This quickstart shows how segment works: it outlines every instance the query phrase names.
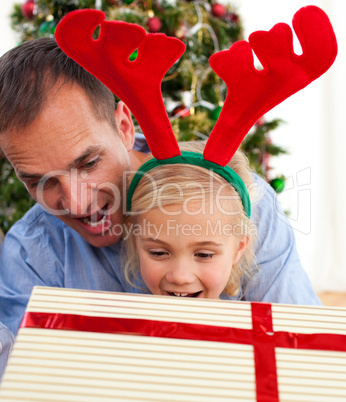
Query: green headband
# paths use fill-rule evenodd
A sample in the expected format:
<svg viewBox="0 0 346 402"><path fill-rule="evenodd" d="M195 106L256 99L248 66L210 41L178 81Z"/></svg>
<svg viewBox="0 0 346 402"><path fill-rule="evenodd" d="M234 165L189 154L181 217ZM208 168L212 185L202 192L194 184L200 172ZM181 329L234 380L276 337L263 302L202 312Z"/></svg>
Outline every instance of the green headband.
<svg viewBox="0 0 346 402"><path fill-rule="evenodd" d="M205 168L218 174L231 184L238 193L242 202L246 216L250 219L251 213L251 207L250 198L244 182L236 172L227 165L224 167L204 159L202 154L193 152L188 152L184 151L179 155L171 158L160 160L153 158L143 164L134 176L130 184L127 197L127 203L128 211L131 211L132 196L138 184L145 173L161 165L184 164L199 166Z"/></svg>

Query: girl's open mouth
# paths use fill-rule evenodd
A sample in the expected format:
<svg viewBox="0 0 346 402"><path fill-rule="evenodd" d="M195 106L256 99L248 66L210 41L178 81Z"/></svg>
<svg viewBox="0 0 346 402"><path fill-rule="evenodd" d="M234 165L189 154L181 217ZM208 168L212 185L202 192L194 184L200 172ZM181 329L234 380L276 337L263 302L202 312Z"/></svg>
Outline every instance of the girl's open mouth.
<svg viewBox="0 0 346 402"><path fill-rule="evenodd" d="M199 297L197 296L203 292L201 291L193 293L187 293L171 292L167 292L169 296L180 297Z"/></svg>

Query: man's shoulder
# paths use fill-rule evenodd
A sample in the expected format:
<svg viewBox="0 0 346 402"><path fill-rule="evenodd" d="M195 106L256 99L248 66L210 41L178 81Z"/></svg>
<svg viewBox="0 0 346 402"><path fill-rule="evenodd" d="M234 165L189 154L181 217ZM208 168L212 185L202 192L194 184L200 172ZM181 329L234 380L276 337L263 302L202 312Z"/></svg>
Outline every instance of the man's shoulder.
<svg viewBox="0 0 346 402"><path fill-rule="evenodd" d="M119 255L121 246L117 243L104 248L96 248L90 244L74 230L58 218L45 211L41 206L35 205L24 217L14 224L5 237L0 256L0 265L15 268L19 273L19 268L27 275L35 277L35 284L39 283L36 278L38 272L44 286L62 286L67 284L71 287L92 288L103 290L107 288L105 276L110 274L115 277L113 281L114 289L120 290L117 277L119 266ZM100 280L93 278L93 274L99 269Z"/></svg>
<svg viewBox="0 0 346 402"><path fill-rule="evenodd" d="M139 151L145 153L149 153L150 151L147 141L144 135L145 134L137 133L136 131L135 136L135 140L133 148L134 150Z"/></svg>
<svg viewBox="0 0 346 402"><path fill-rule="evenodd" d="M257 191L257 196L259 200L265 197L265 198L269 196L271 197L276 194L272 187L271 186L265 179L258 174L253 172L252 174L253 182L254 185Z"/></svg>
<svg viewBox="0 0 346 402"><path fill-rule="evenodd" d="M45 258L47 261L54 255L60 254L64 246L69 243L67 238L69 229L65 224L56 217L44 210L40 205L36 204L19 220L13 225L6 235L1 252L1 258L8 263L20 255L22 259L28 261L32 264Z"/></svg>
<svg viewBox="0 0 346 402"><path fill-rule="evenodd" d="M63 222L53 215L44 210L39 204L35 204L21 219L16 222L10 230L9 234L20 232L22 235L31 233L32 232L36 232L44 229L45 232L49 231L53 232L57 235L66 226Z"/></svg>
<svg viewBox="0 0 346 402"><path fill-rule="evenodd" d="M293 241L293 235L291 226L287 216L280 205L277 194L267 181L266 182L263 178L256 174L253 174L253 183L255 187L255 195L252 201L252 219L256 226L257 227L258 241L263 244L269 241L275 243L282 240L284 237L289 242Z"/></svg>
<svg viewBox="0 0 346 402"><path fill-rule="evenodd" d="M113 245L101 248L95 248L90 244L72 228L57 217L44 210L39 204L35 204L19 221L17 221L12 227L6 235L3 249L11 253L14 248L24 249L32 255L43 250L46 254L59 256L67 254L90 255L98 254L101 259L101 255L113 256L119 252L120 244Z"/></svg>
<svg viewBox="0 0 346 402"><path fill-rule="evenodd" d="M252 200L253 216L255 219L261 217L262 221L266 216L270 216L275 213L277 206L278 201L276 192L273 189L262 177L255 173L251 174L253 175L254 196Z"/></svg>

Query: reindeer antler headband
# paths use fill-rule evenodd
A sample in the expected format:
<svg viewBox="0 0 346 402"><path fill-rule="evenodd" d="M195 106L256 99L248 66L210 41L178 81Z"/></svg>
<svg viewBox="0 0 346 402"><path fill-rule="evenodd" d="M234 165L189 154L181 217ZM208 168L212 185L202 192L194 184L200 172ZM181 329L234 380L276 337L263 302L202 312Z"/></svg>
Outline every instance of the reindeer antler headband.
<svg viewBox="0 0 346 402"><path fill-rule="evenodd" d="M334 61L337 53L337 45L334 31L326 14L316 6L308 6L300 9L293 17L293 26L303 51L302 55L296 55L293 50L293 39L290 27L282 23L277 24L269 31L258 31L251 34L248 42L244 41L235 42L229 50L217 52L209 60L212 68L227 84L228 91L226 99L218 120L208 139L203 155L195 153L181 153L164 106L161 90L161 82L168 69L178 60L185 50L185 46L180 40L161 34L147 34L142 27L119 21L105 21L105 14L101 11L88 9L71 12L58 24L55 35L58 44L64 52L101 81L129 107L142 129L154 158L141 167L140 171L131 184L129 194L129 208L133 192L143 173L161 164L180 163L196 164L217 172L233 185L240 195L246 215L250 216L250 203L245 184L235 172L227 166L245 136L257 120L275 106L313 81L327 71ZM254 67L252 50L253 50L264 68L260 71ZM93 40L93 32L98 25L102 26L98 40ZM134 61L130 61L129 56L138 48L138 58Z"/></svg>

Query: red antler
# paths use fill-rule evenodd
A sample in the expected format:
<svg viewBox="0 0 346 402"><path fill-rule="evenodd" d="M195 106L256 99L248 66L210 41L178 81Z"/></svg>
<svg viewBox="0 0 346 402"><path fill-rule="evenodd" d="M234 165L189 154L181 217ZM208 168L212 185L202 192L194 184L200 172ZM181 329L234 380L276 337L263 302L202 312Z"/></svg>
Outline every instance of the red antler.
<svg viewBox="0 0 346 402"><path fill-rule="evenodd" d="M63 18L57 27L55 35L58 44L64 52L100 80L122 100L128 105L145 134L152 153L157 159L164 159L180 155L180 151L164 106L161 91L161 81L168 70L183 53L186 46L176 38L167 37L163 34L147 34L143 28L139 26L118 21L104 21L105 15L102 11L86 9L72 12ZM95 40L91 37L95 29L101 23L99 39ZM129 61L129 56L138 48L138 58L134 61Z"/></svg>
<svg viewBox="0 0 346 402"><path fill-rule="evenodd" d="M218 120L210 136L204 152L205 159L223 166L227 164L252 126L261 116L288 97L306 86L325 72L333 63L337 53L337 44L333 29L326 14L320 9L314 6L310 6L300 9L293 18L293 26L302 47L303 53L300 57L293 52L292 32L289 26L281 23L274 26L269 32L261 31L252 33L249 38L249 43L242 41L236 43L227 51L222 51L213 55L210 59L210 64L214 71L226 82L228 89L227 97ZM254 62L251 47L263 66L263 70L259 71L254 68Z"/></svg>

